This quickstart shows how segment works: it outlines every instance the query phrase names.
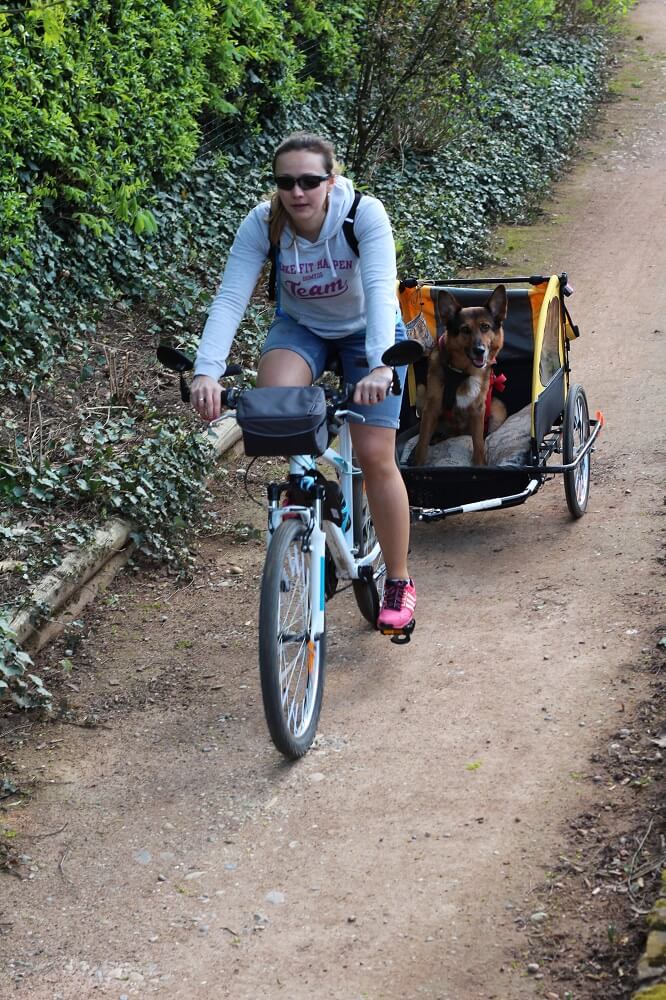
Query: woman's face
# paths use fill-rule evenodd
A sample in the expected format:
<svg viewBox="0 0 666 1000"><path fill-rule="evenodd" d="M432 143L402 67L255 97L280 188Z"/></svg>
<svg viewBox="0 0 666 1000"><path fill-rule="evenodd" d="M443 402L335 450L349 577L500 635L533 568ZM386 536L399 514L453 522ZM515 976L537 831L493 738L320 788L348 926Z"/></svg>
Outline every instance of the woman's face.
<svg viewBox="0 0 666 1000"><path fill-rule="evenodd" d="M289 216L296 230L306 235L317 235L324 219L327 196L336 179L332 176L313 189L302 189L298 183L290 190L282 190L278 188L278 197ZM322 154L308 150L294 150L278 155L275 165L275 176L288 176L296 178L306 175L324 176L327 172Z"/></svg>

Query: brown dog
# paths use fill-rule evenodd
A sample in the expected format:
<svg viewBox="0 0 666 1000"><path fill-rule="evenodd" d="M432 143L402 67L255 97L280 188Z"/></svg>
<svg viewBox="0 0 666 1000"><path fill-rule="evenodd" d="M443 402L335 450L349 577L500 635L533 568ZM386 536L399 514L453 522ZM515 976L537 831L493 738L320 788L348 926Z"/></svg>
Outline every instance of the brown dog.
<svg viewBox="0 0 666 1000"><path fill-rule="evenodd" d="M486 417L486 401L491 381L491 367L503 345L504 337L502 324L507 314L507 297L505 285L498 285L483 306L462 307L453 294L443 291L439 302L441 314L446 323L446 332L429 356L427 381L418 442L415 451L414 465L425 465L429 446L437 430L439 439L471 433L473 446L473 464L486 465L484 436ZM493 399L491 410L489 431L497 428L506 418L506 411L501 401Z"/></svg>

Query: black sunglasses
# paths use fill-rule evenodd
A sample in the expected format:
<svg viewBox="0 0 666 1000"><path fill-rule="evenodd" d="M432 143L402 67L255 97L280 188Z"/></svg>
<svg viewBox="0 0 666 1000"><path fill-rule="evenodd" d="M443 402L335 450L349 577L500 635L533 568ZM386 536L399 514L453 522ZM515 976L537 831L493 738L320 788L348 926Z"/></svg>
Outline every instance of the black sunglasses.
<svg viewBox="0 0 666 1000"><path fill-rule="evenodd" d="M312 190L320 186L322 182L328 179L331 175L328 173L324 175L306 174L296 177L288 175L279 175L274 178L278 189L282 190L291 191L297 183L302 190Z"/></svg>

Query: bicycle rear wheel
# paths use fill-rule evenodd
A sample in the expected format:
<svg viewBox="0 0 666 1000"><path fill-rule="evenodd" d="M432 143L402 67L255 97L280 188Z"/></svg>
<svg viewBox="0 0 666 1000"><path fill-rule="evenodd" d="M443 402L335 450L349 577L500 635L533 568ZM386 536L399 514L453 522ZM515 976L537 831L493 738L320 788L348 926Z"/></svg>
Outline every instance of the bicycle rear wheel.
<svg viewBox="0 0 666 1000"><path fill-rule="evenodd" d="M326 651L325 627L321 636L311 636L312 612L310 597L311 552L304 549L307 531L304 524L299 520L284 520L276 530L268 548L261 589L259 627L259 663L262 694L266 719L271 737L277 749L292 760L300 757L308 750L315 736L321 708L324 686Z"/></svg>
<svg viewBox="0 0 666 1000"><path fill-rule="evenodd" d="M376 628L383 594L385 571L383 556L381 551L370 567L367 576L353 581L353 591L359 609L362 615L372 626ZM357 550L357 558L364 556L374 547L377 541L376 534L369 507L364 481L360 475L353 478L353 535L354 545Z"/></svg>

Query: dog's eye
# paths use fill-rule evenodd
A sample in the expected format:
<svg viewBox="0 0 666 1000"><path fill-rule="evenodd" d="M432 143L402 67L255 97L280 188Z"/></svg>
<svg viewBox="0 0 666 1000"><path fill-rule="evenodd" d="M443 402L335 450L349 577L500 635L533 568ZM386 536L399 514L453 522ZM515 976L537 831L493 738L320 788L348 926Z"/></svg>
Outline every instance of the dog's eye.
<svg viewBox="0 0 666 1000"><path fill-rule="evenodd" d="M459 327L458 333L466 334L470 332L469 326L465 324L464 324Z"/></svg>
<svg viewBox="0 0 666 1000"><path fill-rule="evenodd" d="M491 328L490 324L486 323L487 322L482 322L480 325L480 330L485 333L489 331Z"/></svg>

